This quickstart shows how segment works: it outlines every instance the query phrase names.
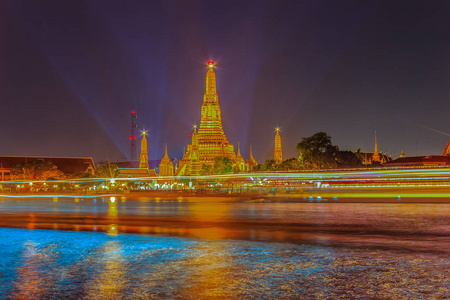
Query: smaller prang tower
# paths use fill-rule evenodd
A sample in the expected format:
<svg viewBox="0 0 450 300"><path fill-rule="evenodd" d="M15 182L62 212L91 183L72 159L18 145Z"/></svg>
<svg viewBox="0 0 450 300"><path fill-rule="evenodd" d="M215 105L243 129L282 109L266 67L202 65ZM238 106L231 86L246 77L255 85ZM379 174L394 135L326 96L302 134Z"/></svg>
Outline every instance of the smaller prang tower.
<svg viewBox="0 0 450 300"><path fill-rule="evenodd" d="M141 141L141 148L140 159L139 168L149 169L148 156L147 145L147 141L146 137L147 133L146 131L142 131L143 137Z"/></svg>
<svg viewBox="0 0 450 300"><path fill-rule="evenodd" d="M136 122L137 116L134 110L132 110L131 113L131 129L129 138L130 140L130 160L132 161L136 161L136 129L137 127Z"/></svg>
<svg viewBox="0 0 450 300"><path fill-rule="evenodd" d="M238 141L238 151L236 157L235 163L237 168L239 171L240 172L244 172L248 171L248 165L245 161L241 154L240 149L240 145Z"/></svg>
<svg viewBox="0 0 450 300"><path fill-rule="evenodd" d="M247 159L247 163L249 171L251 171L258 165L257 161L253 158L252 151L252 147L250 144L250 155L248 161Z"/></svg>
<svg viewBox="0 0 450 300"><path fill-rule="evenodd" d="M276 164L280 164L283 160L282 157L281 138L279 134L280 129L278 126L276 129L275 144L274 155L274 159Z"/></svg>

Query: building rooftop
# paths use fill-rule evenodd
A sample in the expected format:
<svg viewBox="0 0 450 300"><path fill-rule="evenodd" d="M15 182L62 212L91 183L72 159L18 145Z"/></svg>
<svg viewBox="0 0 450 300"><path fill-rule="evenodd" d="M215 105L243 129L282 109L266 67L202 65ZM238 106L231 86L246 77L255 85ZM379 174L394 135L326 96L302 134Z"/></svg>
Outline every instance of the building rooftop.
<svg viewBox="0 0 450 300"><path fill-rule="evenodd" d="M79 174L88 172L93 173L95 170L95 165L91 157L58 157L36 156L0 156L0 167L10 169L19 164L28 162L37 161L49 161L55 165L58 169L65 174Z"/></svg>

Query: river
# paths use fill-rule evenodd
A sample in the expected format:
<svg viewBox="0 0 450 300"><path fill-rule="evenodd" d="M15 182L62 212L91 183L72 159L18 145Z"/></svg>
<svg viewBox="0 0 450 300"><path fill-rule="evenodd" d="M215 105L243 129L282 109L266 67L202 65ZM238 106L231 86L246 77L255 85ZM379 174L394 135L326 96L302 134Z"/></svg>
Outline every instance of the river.
<svg viewBox="0 0 450 300"><path fill-rule="evenodd" d="M384 299L403 298L450 299L450 204L366 203L292 203L234 202L197 201L112 198L50 199L32 198L0 199L0 298L5 299L52 299L71 298L102 299L133 298L142 299L157 298L202 299L220 297L233 299L252 298L270 299L279 298L305 299L368 298Z"/></svg>

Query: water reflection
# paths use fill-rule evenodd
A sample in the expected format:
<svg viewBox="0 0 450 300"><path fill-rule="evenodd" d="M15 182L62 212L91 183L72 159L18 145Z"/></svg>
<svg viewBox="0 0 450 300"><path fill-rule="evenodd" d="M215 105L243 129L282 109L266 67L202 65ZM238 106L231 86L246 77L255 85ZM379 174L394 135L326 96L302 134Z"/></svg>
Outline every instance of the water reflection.
<svg viewBox="0 0 450 300"><path fill-rule="evenodd" d="M125 269L121 251L120 244L116 241L107 241L99 253L102 264L94 275L92 279L93 282L88 282L85 289L87 290L86 294L89 299L105 298L112 299L116 299L121 296L125 287L124 288Z"/></svg>
<svg viewBox="0 0 450 300"><path fill-rule="evenodd" d="M44 253L40 251L39 246L35 241L27 241L24 244L22 264L16 269L17 278L14 282L14 292L12 296L13 299L40 299L46 294L51 286L52 281L49 273L44 268L48 263L51 258Z"/></svg>
<svg viewBox="0 0 450 300"><path fill-rule="evenodd" d="M215 239L236 239L271 242L285 242L303 244L350 247L368 247L373 249L394 248L404 251L423 252L432 251L450 253L450 248L441 246L449 243L450 229L449 219L450 211L450 204L385 204L315 203L193 203L176 201L165 202L146 199L145 201L131 199L127 201L111 198L74 201L60 198L57 203L40 199L27 199L28 206L23 205L20 201L3 201L0 213L0 226L33 229L53 229L83 231L102 231L114 236L120 233L132 233ZM54 206L59 206L58 212L54 210Z"/></svg>
<svg viewBox="0 0 450 300"><path fill-rule="evenodd" d="M242 298L349 299L361 298L370 299L412 299L416 298L445 299L449 297L450 272L448 256L437 255L432 253L420 254L389 249L379 250L346 248L214 239L196 239L120 234L113 236L104 233L45 230L7 229L0 227L0 243L8 240L8 247L0 247L0 273L2 277L0 295L7 299L68 299L174 298L179 299Z"/></svg>
<svg viewBox="0 0 450 300"><path fill-rule="evenodd" d="M449 298L450 271L450 205L444 204L247 203L193 203L175 200L167 202L151 199L81 199L77 202L72 199L58 198L57 202L40 199L14 200L1 200L0 221L0 227L0 274L2 278L0 297L21 299L76 298L106 299L121 298L190 298L194 299L219 298L361 298L385 299L400 298Z"/></svg>
<svg viewBox="0 0 450 300"><path fill-rule="evenodd" d="M117 222L117 218L118 214L117 209L117 205L116 198L114 197L110 197L108 204L108 220L110 224L109 224L107 229L107 233L111 235L115 235L119 232Z"/></svg>
<svg viewBox="0 0 450 300"><path fill-rule="evenodd" d="M206 298L230 296L230 288L235 282L234 274L240 274L233 264L233 259L228 251L229 249L226 244L219 243L217 244L206 244L196 248L187 259L188 262L187 269L190 275L187 279L187 285L189 289L187 292L195 298L199 299Z"/></svg>

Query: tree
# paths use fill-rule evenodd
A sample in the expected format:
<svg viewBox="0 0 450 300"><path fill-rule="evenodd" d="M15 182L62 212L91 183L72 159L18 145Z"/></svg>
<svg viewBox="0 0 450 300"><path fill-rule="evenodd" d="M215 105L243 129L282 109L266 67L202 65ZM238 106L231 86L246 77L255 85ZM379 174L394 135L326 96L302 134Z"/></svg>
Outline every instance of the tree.
<svg viewBox="0 0 450 300"><path fill-rule="evenodd" d="M280 163L277 167L278 170L288 171L291 170L297 170L301 169L301 166L297 158L289 158Z"/></svg>
<svg viewBox="0 0 450 300"><path fill-rule="evenodd" d="M333 168L337 166L336 156L339 151L339 148L331 143L331 137L324 132L320 132L310 137L303 138L301 142L297 144L296 148L299 152L301 158L301 162L304 166L305 169L320 169Z"/></svg>
<svg viewBox="0 0 450 300"><path fill-rule="evenodd" d="M82 173L78 173L77 178L93 178L94 176L94 174L90 172L84 172Z"/></svg>
<svg viewBox="0 0 450 300"><path fill-rule="evenodd" d="M272 160L268 160L264 163L258 165L254 170L261 171L283 171L296 170L303 169L302 165L297 158L290 158L285 160L278 164L277 164L275 160L271 159Z"/></svg>
<svg viewBox="0 0 450 300"><path fill-rule="evenodd" d="M343 150L345 151L339 151L336 156L336 159L339 167L347 168L350 167L360 167L362 164L361 156L357 152L353 152L348 150Z"/></svg>
<svg viewBox="0 0 450 300"><path fill-rule="evenodd" d="M96 168L95 175L96 177L101 178L114 178L118 176L119 174L118 168L117 165L113 164L112 164L107 161L104 164L100 165Z"/></svg>
<svg viewBox="0 0 450 300"><path fill-rule="evenodd" d="M31 161L23 162L13 167L11 176L13 180L53 180L62 179L66 176L51 162L47 160L33 160Z"/></svg>
<svg viewBox="0 0 450 300"><path fill-rule="evenodd" d="M216 174L223 174L232 173L233 169L232 161L229 158L225 157L216 157L214 161L214 167L213 167L215 175Z"/></svg>
<svg viewBox="0 0 450 300"><path fill-rule="evenodd" d="M266 160L266 162L258 165L258 170L263 171L272 171L277 170L277 165L275 161L275 160L271 159L273 160Z"/></svg>
<svg viewBox="0 0 450 300"><path fill-rule="evenodd" d="M203 164L202 167L201 174L204 175L212 174L213 173L213 169L214 169L213 165L205 164Z"/></svg>

